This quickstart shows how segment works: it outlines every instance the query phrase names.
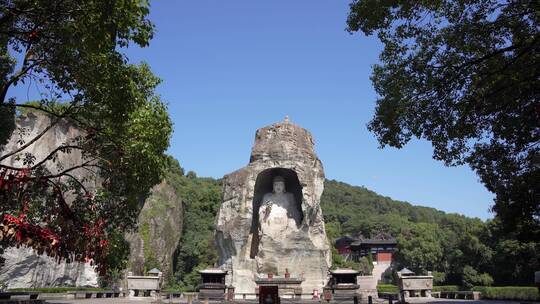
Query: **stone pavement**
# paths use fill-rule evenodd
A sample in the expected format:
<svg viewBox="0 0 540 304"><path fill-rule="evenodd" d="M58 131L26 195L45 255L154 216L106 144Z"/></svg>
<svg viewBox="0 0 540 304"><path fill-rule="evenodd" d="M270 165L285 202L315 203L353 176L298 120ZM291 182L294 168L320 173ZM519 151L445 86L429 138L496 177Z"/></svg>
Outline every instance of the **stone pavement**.
<svg viewBox="0 0 540 304"><path fill-rule="evenodd" d="M147 304L160 303L164 304L171 303L188 303L183 299L174 299L170 302L165 299L159 302L152 298L106 298L102 299L74 299L52 300L47 300L46 303L51 304L124 304L128 303L143 304ZM521 304L525 303L527 304L540 303L540 302L530 302L483 300L456 300L431 298L429 299L413 299L408 302L411 304ZM303 304L313 304L318 303L325 304L325 301L321 302L319 301L301 300L299 301L283 300L281 304L290 304L294 303ZM382 299L373 300L373 304L385 304L389 302ZM252 301L238 301L234 304L252 304L258 302ZM352 304L352 301L347 301L333 302L333 301L329 304ZM203 304L203 302L195 301L192 304ZM215 304L218 302L210 302L210 304Z"/></svg>

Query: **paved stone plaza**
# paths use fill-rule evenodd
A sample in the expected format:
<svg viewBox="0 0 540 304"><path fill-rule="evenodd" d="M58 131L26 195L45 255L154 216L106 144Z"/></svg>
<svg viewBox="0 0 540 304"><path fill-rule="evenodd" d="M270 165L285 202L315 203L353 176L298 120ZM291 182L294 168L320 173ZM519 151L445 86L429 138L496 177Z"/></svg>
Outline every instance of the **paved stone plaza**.
<svg viewBox="0 0 540 304"><path fill-rule="evenodd" d="M137 303L143 304L160 303L166 304L167 303L188 303L183 299L175 299L171 301L167 300L163 300L159 302L151 298L117 298L113 299L100 299L56 300L47 300L46 303L53 304L114 304ZM413 299L408 302L412 304L426 304L430 303L441 304L515 304L528 303L526 304L539 303L539 302L530 302L508 301L475 300L454 300L430 298L431 299ZM305 304L323 304L326 302L308 300L296 301L282 299L281 304L290 304L294 303ZM383 304L388 303L388 301L381 299L372 301L375 304ZM259 303L254 301L237 301L238 304L254 304ZM352 304L354 301L341 301L337 302L332 301L331 303L340 304ZM194 301L193 304L202 304L203 302ZM209 302L212 303L219 303L217 302Z"/></svg>

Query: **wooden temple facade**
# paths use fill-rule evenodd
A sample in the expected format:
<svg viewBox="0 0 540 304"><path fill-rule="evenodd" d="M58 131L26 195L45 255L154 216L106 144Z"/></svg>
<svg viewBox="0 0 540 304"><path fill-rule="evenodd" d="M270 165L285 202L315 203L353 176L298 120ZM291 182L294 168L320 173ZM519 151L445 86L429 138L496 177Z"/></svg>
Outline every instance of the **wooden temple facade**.
<svg viewBox="0 0 540 304"><path fill-rule="evenodd" d="M358 239L345 236L336 240L335 246L339 254L341 254L346 260L359 261L360 258L367 256L371 254L374 262L383 263L391 263L393 259L393 255L397 248L397 240L394 238L388 238Z"/></svg>

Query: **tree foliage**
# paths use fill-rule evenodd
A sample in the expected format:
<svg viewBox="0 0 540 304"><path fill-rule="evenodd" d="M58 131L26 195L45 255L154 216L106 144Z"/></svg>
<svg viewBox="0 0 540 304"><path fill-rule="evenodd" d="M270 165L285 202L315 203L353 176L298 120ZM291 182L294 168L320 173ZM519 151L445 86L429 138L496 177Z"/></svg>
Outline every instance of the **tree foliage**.
<svg viewBox="0 0 540 304"><path fill-rule="evenodd" d="M396 261L401 264L408 267L416 273L426 273L426 272L434 269L441 261L443 254L442 245L439 238L440 234L439 227L435 224L420 223L411 225L411 227L403 230L397 238L399 249L396 255Z"/></svg>
<svg viewBox="0 0 540 304"><path fill-rule="evenodd" d="M175 189L182 199L183 203L183 231L182 236L173 258L174 281L168 283L172 287L176 287L185 290L194 290L199 283L200 276L198 270L214 267L217 262L217 251L214 241L214 222L218 212L221 200L221 181L210 178L198 178L193 171L189 171L184 177L183 170L179 166L175 166L179 169L172 170L168 177L168 181Z"/></svg>
<svg viewBox="0 0 540 304"><path fill-rule="evenodd" d="M464 287L468 290L472 289L475 286L490 286L493 284L493 280L491 276L489 274L485 273L479 274L475 269L468 265L463 268L463 287Z"/></svg>
<svg viewBox="0 0 540 304"><path fill-rule="evenodd" d="M517 237L524 241L540 239L540 183L540 127L540 51L539 16L540 5L538 1L456 0L422 1L402 1L354 0L350 5L351 10L347 22L349 32L360 31L367 35L376 34L384 45L379 64L375 65L371 79L379 97L375 115L368 127L377 137L382 146L402 147L413 137L428 139L434 147L434 158L448 165L469 164L477 173L488 190L496 194L494 210L506 231L518 231Z"/></svg>
<svg viewBox="0 0 540 304"><path fill-rule="evenodd" d="M121 263L108 254L116 251L109 246L109 238L116 240L115 232L133 228L137 215L140 199L146 195L151 186L159 182L165 162L164 151L167 147L172 128L165 105L153 92L159 81L146 65L132 65L121 51L131 43L146 47L153 34L153 26L147 17L149 10L147 0L96 1L0 0L0 145L5 145L10 137L22 139L10 150L0 150L0 193L3 233L0 237L1 245L8 246L25 244L59 259L83 261L92 260L104 271L109 263ZM80 134L53 148L45 158L39 159L26 149L61 124L67 124L79 130ZM26 138L22 127L15 130L15 121L28 112L22 110L29 110L48 119L48 125L31 138ZM19 84L39 87L41 98L38 102L28 103L9 95L9 88ZM60 162L61 155L73 154L80 153L80 163L69 165Z"/></svg>

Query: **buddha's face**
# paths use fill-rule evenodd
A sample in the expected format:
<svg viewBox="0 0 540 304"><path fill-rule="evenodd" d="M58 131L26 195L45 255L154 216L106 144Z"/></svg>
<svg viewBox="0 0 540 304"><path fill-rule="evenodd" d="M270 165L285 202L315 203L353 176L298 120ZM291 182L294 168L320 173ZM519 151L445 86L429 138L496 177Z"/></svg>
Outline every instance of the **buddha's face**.
<svg viewBox="0 0 540 304"><path fill-rule="evenodd" d="M285 192L285 183L282 181L274 181L273 184L273 189L274 193L276 193L280 194Z"/></svg>

